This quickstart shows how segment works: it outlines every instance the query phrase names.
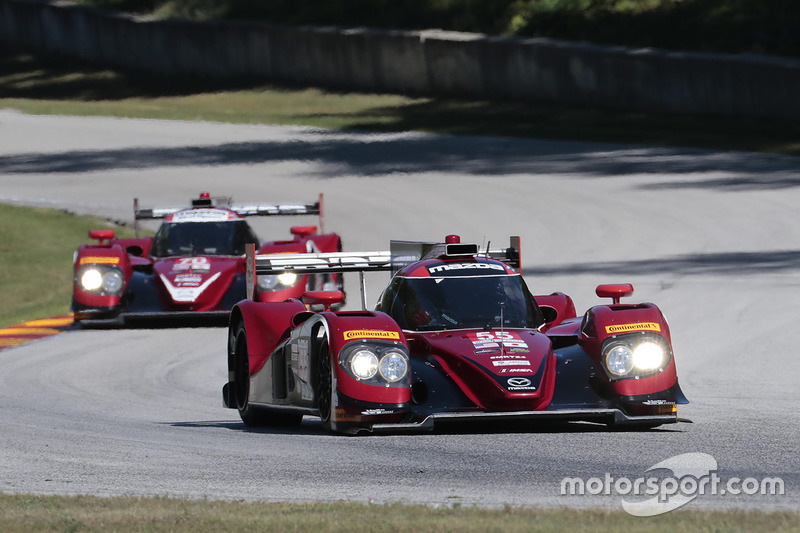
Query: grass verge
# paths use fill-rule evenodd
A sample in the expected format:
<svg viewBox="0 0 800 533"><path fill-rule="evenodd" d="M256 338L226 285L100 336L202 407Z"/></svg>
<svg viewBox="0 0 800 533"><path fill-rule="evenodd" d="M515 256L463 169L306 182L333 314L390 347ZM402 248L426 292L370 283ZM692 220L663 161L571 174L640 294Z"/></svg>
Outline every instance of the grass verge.
<svg viewBox="0 0 800 533"><path fill-rule="evenodd" d="M0 226L3 230L3 237L0 241L0 301L5 302L0 308L0 327L15 325L27 320L63 315L69 311L72 292L72 261L73 253L81 243L88 242L87 234L90 229L112 228L120 236L133 236L132 228L119 226L100 219L76 216L63 211L48 209L29 208L0 204Z"/></svg>
<svg viewBox="0 0 800 533"><path fill-rule="evenodd" d="M0 56L0 108L11 108L35 114L97 115L123 117L210 121L255 124L305 125L325 128L382 131L417 131L470 135L493 135L583 141L596 141L780 153L800 155L800 123L795 121L678 115L663 115L546 103L493 102L334 92L311 88L281 88L250 81L212 83L208 81L165 79L92 68L63 61L55 63L8 51Z"/></svg>
<svg viewBox="0 0 800 533"><path fill-rule="evenodd" d="M7 532L73 531L78 532L172 532L223 531L227 532L278 531L311 531L318 533L331 531L396 532L436 531L441 532L521 532L570 531L574 533L609 531L644 532L665 531L695 531L720 532L762 531L781 532L797 531L800 514L789 512L770 513L735 511L728 512L678 511L651 518L636 518L619 511L515 508L494 509L468 508L437 508L396 504L382 505L367 505L352 503L322 503L310 504L191 501L162 498L102 498L85 496L69 497L0 494L0 525Z"/></svg>

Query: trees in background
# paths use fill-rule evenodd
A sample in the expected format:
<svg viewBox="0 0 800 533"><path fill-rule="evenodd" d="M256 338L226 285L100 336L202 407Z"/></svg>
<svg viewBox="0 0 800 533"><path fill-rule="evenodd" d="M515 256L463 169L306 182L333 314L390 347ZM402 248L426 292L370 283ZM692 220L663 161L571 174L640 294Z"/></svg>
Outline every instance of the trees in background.
<svg viewBox="0 0 800 533"><path fill-rule="evenodd" d="M795 0L136 0L81 0L82 3L152 14L167 18L187 18L197 20L233 19L261 20L274 23L330 25L409 29L439 28L458 31L577 40L629 46L732 53L752 52L800 57L800 2Z"/></svg>

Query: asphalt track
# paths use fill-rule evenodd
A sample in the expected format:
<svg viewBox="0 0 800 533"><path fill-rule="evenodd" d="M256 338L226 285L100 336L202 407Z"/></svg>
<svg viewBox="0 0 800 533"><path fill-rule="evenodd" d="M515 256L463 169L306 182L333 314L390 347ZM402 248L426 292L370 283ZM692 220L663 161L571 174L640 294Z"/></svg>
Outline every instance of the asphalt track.
<svg viewBox="0 0 800 533"><path fill-rule="evenodd" d="M564 477L635 479L658 462L686 452L706 453L717 460L719 478L782 478L785 495L703 495L686 508L800 509L800 399L797 322L800 317L800 159L775 155L533 140L400 134L339 133L315 129L101 118L42 117L0 110L0 202L63 208L130 221L132 199L138 196L143 206L181 205L202 190L240 200L311 201L325 192L327 229L341 233L347 250L386 249L389 238L431 240L456 232L466 241L504 243L511 234L522 235L525 278L535 293L568 292L580 311L601 301L593 294L596 283L633 282L634 300L657 302L670 320L681 384L692 403L678 413L695 422L648 431L610 431L585 425L462 427L435 434L356 437L329 436L309 417L299 429L252 431L241 425L236 412L221 408L220 389L226 378L224 328L78 330L0 351L0 492L119 494L280 501L412 502L439 505L526 505L621 508L620 494L589 496L560 495ZM314 219L260 220L253 223L262 238L288 235L288 225ZM372 303L386 277L370 279Z"/></svg>

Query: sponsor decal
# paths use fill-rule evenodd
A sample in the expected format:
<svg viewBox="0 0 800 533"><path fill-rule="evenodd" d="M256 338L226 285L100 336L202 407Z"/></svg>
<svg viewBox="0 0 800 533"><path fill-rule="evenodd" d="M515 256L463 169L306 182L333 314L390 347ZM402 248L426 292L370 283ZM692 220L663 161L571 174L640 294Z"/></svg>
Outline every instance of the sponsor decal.
<svg viewBox="0 0 800 533"><path fill-rule="evenodd" d="M388 339L399 340L399 333L392 331L368 330L350 330L344 332L343 335L345 340L349 340L361 338L367 338Z"/></svg>
<svg viewBox="0 0 800 533"><path fill-rule="evenodd" d="M216 279L220 277L221 273L219 272L208 278L204 283L196 287L192 286L186 287L173 285L166 276L160 274L160 277L171 298L176 302L186 303L195 302L197 299Z"/></svg>
<svg viewBox="0 0 800 533"><path fill-rule="evenodd" d="M79 261L79 265L90 264L117 264L121 261L119 257L100 256L87 256L85 257L81 257Z"/></svg>
<svg viewBox="0 0 800 533"><path fill-rule="evenodd" d="M301 339L297 341L298 351L297 355L298 361L298 378L302 381L306 383L310 382L311 373L310 370L310 356L308 346L308 339Z"/></svg>
<svg viewBox="0 0 800 533"><path fill-rule="evenodd" d="M534 370L530 368L501 368L496 372L501 373L513 373L517 374L530 373L534 373Z"/></svg>
<svg viewBox="0 0 800 533"><path fill-rule="evenodd" d="M394 412L393 410L389 410L381 408L376 408L374 409L370 409L363 411L362 412L363 415L375 415L390 414Z"/></svg>
<svg viewBox="0 0 800 533"><path fill-rule="evenodd" d="M497 367L514 366L529 366L531 365L530 361L526 360L501 360L499 361L492 361L492 365Z"/></svg>
<svg viewBox="0 0 800 533"><path fill-rule="evenodd" d="M356 422L361 420L363 418L359 415L356 415L347 413L344 409L340 408L336 408L334 414L336 422Z"/></svg>
<svg viewBox="0 0 800 533"><path fill-rule="evenodd" d="M525 356L517 355L511 355L505 354L507 355L495 355L490 357L490 359L494 360L495 359L526 359L526 357Z"/></svg>
<svg viewBox="0 0 800 533"><path fill-rule="evenodd" d="M178 274L174 279L176 286L183 287L195 287L200 285L203 279L201 275L197 274Z"/></svg>
<svg viewBox="0 0 800 533"><path fill-rule="evenodd" d="M652 399L643 402L643 405L675 405L675 402L665 400L661 399Z"/></svg>
<svg viewBox="0 0 800 533"><path fill-rule="evenodd" d="M506 271L500 264L486 263L453 263L451 264L447 264L427 267L430 274L433 274L441 272L459 270L468 270L472 269L483 270L489 269L504 272Z"/></svg>
<svg viewBox="0 0 800 533"><path fill-rule="evenodd" d="M636 331L654 331L659 332L661 331L660 324L648 322L643 323L623 324L605 326L606 333L612 334Z"/></svg>
<svg viewBox="0 0 800 533"><path fill-rule="evenodd" d="M512 391L521 390L536 390L536 386L533 386L528 378L520 377L512 377L507 379L508 390Z"/></svg>
<svg viewBox="0 0 800 533"><path fill-rule="evenodd" d="M238 219L239 217L233 213L225 210L215 209L193 209L175 213L172 218L171 222L220 222Z"/></svg>

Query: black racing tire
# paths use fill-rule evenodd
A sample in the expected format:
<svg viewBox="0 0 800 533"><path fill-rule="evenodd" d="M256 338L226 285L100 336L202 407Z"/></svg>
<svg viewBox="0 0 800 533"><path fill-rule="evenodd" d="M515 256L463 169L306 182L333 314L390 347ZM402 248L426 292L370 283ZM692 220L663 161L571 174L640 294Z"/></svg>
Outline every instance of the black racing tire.
<svg viewBox="0 0 800 533"><path fill-rule="evenodd" d="M236 327L232 342L234 369L234 388L236 405L241 419L246 426L251 427L276 426L292 426L301 424L303 415L295 413L279 413L263 407L251 405L249 401L249 387L250 381L247 339L244 323L240 322Z"/></svg>
<svg viewBox="0 0 800 533"><path fill-rule="evenodd" d="M333 432L332 416L333 406L333 386L330 353L328 339L324 338L319 346L317 359L318 375L319 381L317 389L317 405L323 427L327 432Z"/></svg>

